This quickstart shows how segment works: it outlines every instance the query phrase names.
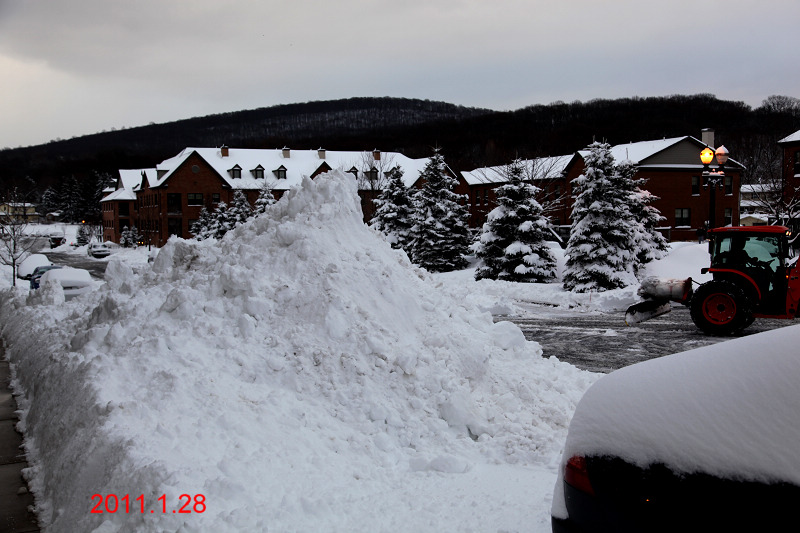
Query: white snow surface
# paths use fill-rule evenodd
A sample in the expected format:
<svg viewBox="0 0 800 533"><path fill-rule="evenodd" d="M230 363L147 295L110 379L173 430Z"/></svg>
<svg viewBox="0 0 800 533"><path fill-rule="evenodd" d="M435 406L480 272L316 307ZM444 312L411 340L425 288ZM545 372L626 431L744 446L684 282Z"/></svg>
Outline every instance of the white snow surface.
<svg viewBox="0 0 800 533"><path fill-rule="evenodd" d="M549 531L549 510L558 459L569 420L582 393L599 377L543 355L511 322L492 322L493 297L466 299L458 275L437 277L415 267L362 222L355 182L337 171L292 189L263 216L230 232L221 242L170 240L151 266L110 259L105 281L97 290L70 301L28 301L23 288L3 292L0 316L31 467L27 473L46 532L204 531ZM130 496L132 513L92 514L93 494ZM205 496L204 513L177 514L181 494ZM146 503L145 514L136 509L140 494ZM162 514L159 496L166 495L167 512ZM494 284L500 292L515 284Z"/></svg>

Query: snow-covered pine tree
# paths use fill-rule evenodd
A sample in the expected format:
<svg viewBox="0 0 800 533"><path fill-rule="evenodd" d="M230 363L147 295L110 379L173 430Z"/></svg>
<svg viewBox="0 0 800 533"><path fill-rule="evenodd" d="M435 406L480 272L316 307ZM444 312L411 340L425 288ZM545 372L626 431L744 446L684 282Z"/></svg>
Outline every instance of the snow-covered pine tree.
<svg viewBox="0 0 800 533"><path fill-rule="evenodd" d="M660 259L665 256L668 250L668 243L665 237L656 229L658 225L664 218L656 208L650 204L659 199L643 188L645 180L635 180L636 168L631 161L623 161L617 165L620 187L629 191L628 195L631 217L631 226L634 231L634 236L636 255L634 270L639 278L643 274L646 264L654 260Z"/></svg>
<svg viewBox="0 0 800 533"><path fill-rule="evenodd" d="M424 182L423 188L415 195L414 218L414 225L411 230L410 255L413 262L433 272L451 271L464 268L467 264L466 256L469 251L468 213L466 205L460 203L461 197L453 191L458 181L447 172L443 157L437 148L419 176Z"/></svg>
<svg viewBox="0 0 800 533"><path fill-rule="evenodd" d="M130 229L126 224L122 230L120 236L120 240L119 244L124 248L128 248L134 246L135 242L132 238Z"/></svg>
<svg viewBox="0 0 800 533"><path fill-rule="evenodd" d="M248 220L252 216L253 210L248 201L244 192L240 190L236 190L233 196L233 200L227 211L227 215L231 225L231 229L234 229Z"/></svg>
<svg viewBox="0 0 800 533"><path fill-rule="evenodd" d="M76 242L78 246L82 246L89 243L90 236L90 232L88 227L84 224L79 226L76 235Z"/></svg>
<svg viewBox="0 0 800 533"><path fill-rule="evenodd" d="M202 207L197 220L191 226L190 230L196 240L204 240L210 237L213 237L214 230L211 229L214 221L214 215L208 211L205 207Z"/></svg>
<svg viewBox="0 0 800 533"><path fill-rule="evenodd" d="M228 205L224 202L220 202L215 210L213 214L213 219L209 230L212 231L211 236L216 239L220 239L229 231L234 228L228 214Z"/></svg>
<svg viewBox="0 0 800 533"><path fill-rule="evenodd" d="M534 197L538 190L535 186L523 181L523 162L516 160L506 168L508 183L496 189L498 206L490 212L484 225L479 240L472 246L478 257L483 260L483 265L476 270L475 278L479 280L485 278L521 282L545 282L556 278L556 260L546 241L551 234L549 221L543 214L543 208Z"/></svg>
<svg viewBox="0 0 800 533"><path fill-rule="evenodd" d="M620 176L614 165L614 160L608 144L595 142L588 147L584 173L571 182L577 195L573 208L570 235L566 251L567 261L564 277L564 288L575 292L602 291L624 287L636 283L635 271L636 257L635 233L630 223L632 219L628 196L630 191L619 189Z"/></svg>
<svg viewBox="0 0 800 533"><path fill-rule="evenodd" d="M414 209L411 194L405 185L403 178L403 171L399 166L395 166L386 173L387 183L380 195L374 201L377 207L375 214L371 222L371 226L384 234L393 248L407 249L411 238L411 228L413 224Z"/></svg>
<svg viewBox="0 0 800 533"><path fill-rule="evenodd" d="M268 207L276 202L269 184L264 184L261 189L255 203L253 211L253 215L257 216L265 213Z"/></svg>

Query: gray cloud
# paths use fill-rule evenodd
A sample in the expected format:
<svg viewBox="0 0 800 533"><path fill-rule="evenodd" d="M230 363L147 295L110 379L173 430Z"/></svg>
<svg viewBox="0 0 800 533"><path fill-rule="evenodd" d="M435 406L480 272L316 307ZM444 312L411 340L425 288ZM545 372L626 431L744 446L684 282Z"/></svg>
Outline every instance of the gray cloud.
<svg viewBox="0 0 800 533"><path fill-rule="evenodd" d="M752 0L653 3L629 0L552 2L541 0L418 0L260 1L160 0L47 2L43 0L0 0L0 66L5 71L0 112L4 118L0 146L26 144L122 126L284 103L364 95L420 97L504 110L551 101L706 92L756 105L769 94L796 94L799 78L792 60L800 40L794 27L800 11L797 0L773 0L768 11L763 4Z"/></svg>

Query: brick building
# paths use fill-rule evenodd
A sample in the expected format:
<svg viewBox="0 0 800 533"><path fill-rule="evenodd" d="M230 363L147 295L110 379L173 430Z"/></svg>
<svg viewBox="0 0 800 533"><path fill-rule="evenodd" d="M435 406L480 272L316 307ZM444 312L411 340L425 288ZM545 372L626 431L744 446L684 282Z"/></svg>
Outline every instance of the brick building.
<svg viewBox="0 0 800 533"><path fill-rule="evenodd" d="M800 129L798 131L778 141L779 146L781 147L783 152L782 163L782 175L783 193L787 203L795 202L795 212L800 210L800 206L796 205L800 200ZM800 221L796 218L786 223L791 225L794 232L800 232Z"/></svg>
<svg viewBox="0 0 800 533"><path fill-rule="evenodd" d="M118 243L124 225L135 225L147 244L162 246L171 235L187 238L192 236L190 228L198 218L202 207L212 212L222 201L229 205L236 190L242 190L252 206L263 188L269 188L277 199L287 190L300 184L304 175L313 178L322 173L335 169L350 173L358 183L365 219L369 219L374 211L372 200L382 188L385 181L385 173L397 165L403 170L405 183L411 187L428 159L410 159L398 153L328 151L323 149L294 151L287 148L272 150L222 148L187 148L177 155L160 163L153 169L121 171L116 188L101 200L103 217L104 239Z"/></svg>

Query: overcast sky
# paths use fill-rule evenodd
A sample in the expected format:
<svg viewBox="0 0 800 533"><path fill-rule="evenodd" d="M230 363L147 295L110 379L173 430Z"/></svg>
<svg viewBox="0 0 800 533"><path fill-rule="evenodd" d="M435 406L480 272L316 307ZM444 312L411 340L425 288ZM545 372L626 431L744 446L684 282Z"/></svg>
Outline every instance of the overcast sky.
<svg viewBox="0 0 800 533"><path fill-rule="evenodd" d="M773 93L799 97L800 0L663 0L317 0L66 0L0 0L0 147L15 147L118 128L281 104L362 96L412 97L501 110L554 102L637 96L708 93L727 100L741 100L754 107Z"/></svg>

